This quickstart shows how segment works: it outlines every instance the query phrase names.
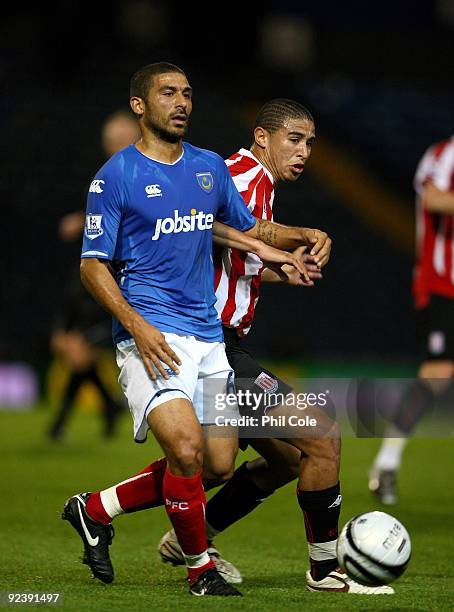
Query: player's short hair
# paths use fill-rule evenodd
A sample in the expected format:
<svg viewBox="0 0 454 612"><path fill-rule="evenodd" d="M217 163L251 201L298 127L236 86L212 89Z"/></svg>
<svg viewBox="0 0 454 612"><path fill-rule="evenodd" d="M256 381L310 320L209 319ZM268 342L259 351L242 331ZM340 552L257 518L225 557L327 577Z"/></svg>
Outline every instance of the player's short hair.
<svg viewBox="0 0 454 612"><path fill-rule="evenodd" d="M284 98L279 98L266 102L261 108L256 117L254 128L260 127L272 133L283 127L288 119L305 119L314 123L314 118L308 109L298 102Z"/></svg>
<svg viewBox="0 0 454 612"><path fill-rule="evenodd" d="M132 75L130 82L130 97L138 97L145 99L149 91L153 84L153 77L160 74L176 72L185 75L184 71L176 65L166 62L158 62L143 66Z"/></svg>

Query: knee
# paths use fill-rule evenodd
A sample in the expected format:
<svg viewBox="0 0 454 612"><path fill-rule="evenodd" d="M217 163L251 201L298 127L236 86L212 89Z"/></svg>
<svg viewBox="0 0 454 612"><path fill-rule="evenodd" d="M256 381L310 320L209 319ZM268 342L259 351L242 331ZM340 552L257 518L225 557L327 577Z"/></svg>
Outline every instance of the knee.
<svg viewBox="0 0 454 612"><path fill-rule="evenodd" d="M428 361L423 363L420 368L418 373L418 377L422 379L448 379L453 377L454 373L454 362L449 360L442 360L438 361Z"/></svg>
<svg viewBox="0 0 454 612"><path fill-rule="evenodd" d="M226 482L231 479L234 473L235 469L234 461L223 461L221 462L216 462L204 467L203 477L205 482L209 483L210 487L220 485Z"/></svg>
<svg viewBox="0 0 454 612"><path fill-rule="evenodd" d="M418 377L421 381L424 384L435 394L441 393L451 385L451 380L454 376L454 361L429 361L422 364L418 373Z"/></svg>
<svg viewBox="0 0 454 612"><path fill-rule="evenodd" d="M293 480L299 476L301 469L300 460L301 462L301 451L295 448L289 446L285 453L279 456L267 457L266 461L262 460L269 472L274 474L281 486ZM261 466L257 466L259 470Z"/></svg>
<svg viewBox="0 0 454 612"><path fill-rule="evenodd" d="M304 452L309 456L315 459L321 459L339 464L340 460L341 441L340 440L340 429L337 423L334 423L328 435L320 438L308 441L310 443L304 448Z"/></svg>
<svg viewBox="0 0 454 612"><path fill-rule="evenodd" d="M203 451L202 440L195 437L193 438L188 437L179 440L167 454L167 458L172 471L173 471L177 474L185 476L191 476L201 471L203 462Z"/></svg>
<svg viewBox="0 0 454 612"><path fill-rule="evenodd" d="M290 456L285 464L280 466L280 470L281 476L289 482L299 477L301 470L301 454L293 454Z"/></svg>

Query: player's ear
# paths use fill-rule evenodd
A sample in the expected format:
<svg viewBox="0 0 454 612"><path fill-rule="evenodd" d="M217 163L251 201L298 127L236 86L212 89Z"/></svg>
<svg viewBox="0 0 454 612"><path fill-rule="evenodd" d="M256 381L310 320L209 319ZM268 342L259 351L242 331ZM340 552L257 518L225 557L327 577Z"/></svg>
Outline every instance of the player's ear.
<svg viewBox="0 0 454 612"><path fill-rule="evenodd" d="M254 140L257 145L261 148L266 148L266 147L268 143L269 134L266 130L261 127L256 127L254 130Z"/></svg>
<svg viewBox="0 0 454 612"><path fill-rule="evenodd" d="M145 107L143 99L135 96L130 98L130 106L135 115L141 117L144 113Z"/></svg>

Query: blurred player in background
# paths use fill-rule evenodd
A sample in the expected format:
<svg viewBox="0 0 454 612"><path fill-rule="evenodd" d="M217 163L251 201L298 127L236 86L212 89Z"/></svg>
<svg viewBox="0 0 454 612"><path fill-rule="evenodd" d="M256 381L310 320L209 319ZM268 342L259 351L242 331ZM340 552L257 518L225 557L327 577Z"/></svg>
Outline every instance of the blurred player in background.
<svg viewBox="0 0 454 612"><path fill-rule="evenodd" d="M233 374L226 358L221 327L215 308L212 259L212 229L232 245L243 243L245 249L256 251L263 259L283 263L292 263L309 283L307 271L297 256L268 247L257 238L287 249L305 244L321 250L327 237L316 230L279 226L255 218L245 207L222 159L218 155L183 142L192 108L192 90L183 71L172 64L158 63L143 67L131 78L131 106L139 121L141 140L118 153L101 168L90 186L80 273L86 288L114 318L113 330L121 381L134 421L134 437L137 442L144 442L150 429L167 456L134 478L146 482L147 493L152 495L148 507L164 504L179 540L188 571L189 591L194 595L241 595L220 576L208 554L205 527L205 496L202 484L202 463L205 470L231 472L238 447L236 436L203 439L202 425L210 426L214 422L206 419L202 403L202 385L209 381L217 384L217 392L226 392ZM111 536L109 514L119 506L119 497L113 490L93 495L86 493L73 496L65 504L63 518L70 521L83 540L86 560L95 575L105 582L113 581L113 572L108 553ZM216 227L215 218L228 222L242 232ZM239 414L235 405L231 413Z"/></svg>
<svg viewBox="0 0 454 612"><path fill-rule="evenodd" d="M140 137L140 131L135 118L128 109L119 109L108 116L104 122L101 129L101 143L103 154L107 160L117 152L129 145L138 141ZM64 241L71 241L79 238L83 233L85 218L85 210L78 210L62 217L59 227L59 236Z"/></svg>
<svg viewBox="0 0 454 612"><path fill-rule="evenodd" d="M417 248L416 266L414 271L413 290L418 317L418 324L423 360L419 368L417 381L408 388L401 400L392 423L388 428L369 475L369 488L382 503L389 505L397 503L398 499L396 480L401 464L402 454L409 437L424 414L432 407L435 398L450 386L454 373L454 135L446 140L432 145L421 159L415 176Z"/></svg>
<svg viewBox="0 0 454 612"><path fill-rule="evenodd" d="M114 433L115 425L120 409L116 399L100 376L98 368L101 347L111 347L111 322L109 317L87 293L80 281L78 265L72 274L65 292L63 307L58 315L51 338L51 349L53 353L63 359L70 371L67 383L63 391L57 413L50 427L49 436L53 439L61 439L78 391L83 384L88 382L94 385L102 398L104 422L104 434L109 437ZM101 141L103 153L107 159L128 145L137 141L140 135L136 120L129 110L118 110L106 118L101 129ZM83 232L85 213L81 210L66 215L60 220L59 235L62 241L67 242L78 240Z"/></svg>

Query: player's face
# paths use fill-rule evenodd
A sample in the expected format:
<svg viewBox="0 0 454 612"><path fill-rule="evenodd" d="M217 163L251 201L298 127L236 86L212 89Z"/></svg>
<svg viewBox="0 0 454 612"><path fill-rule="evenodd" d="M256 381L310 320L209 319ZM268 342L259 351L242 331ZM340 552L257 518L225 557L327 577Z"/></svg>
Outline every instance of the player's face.
<svg viewBox="0 0 454 612"><path fill-rule="evenodd" d="M153 132L158 134L162 139L168 142L176 142L186 135L189 118L192 111L192 90L185 76L179 73L166 73L153 77L153 86L149 90L145 103L143 118L144 125Z"/></svg>
<svg viewBox="0 0 454 612"><path fill-rule="evenodd" d="M295 181L300 177L304 169L304 166L311 153L312 146L315 140L315 127L312 121L305 119L289 119L284 126L280 128L268 136L265 148L266 152L274 178L277 180L288 182Z"/></svg>

